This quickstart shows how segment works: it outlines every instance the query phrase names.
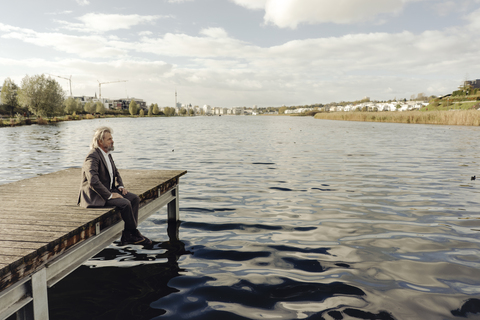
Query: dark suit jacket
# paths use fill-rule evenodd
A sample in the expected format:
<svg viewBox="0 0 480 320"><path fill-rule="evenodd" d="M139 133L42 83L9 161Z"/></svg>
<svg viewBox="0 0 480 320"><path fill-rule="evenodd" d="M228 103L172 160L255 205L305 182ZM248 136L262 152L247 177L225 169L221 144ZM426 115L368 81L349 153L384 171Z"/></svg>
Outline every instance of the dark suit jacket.
<svg viewBox="0 0 480 320"><path fill-rule="evenodd" d="M89 207L100 207L104 206L106 202L111 195L111 191L109 190L110 182L110 176L105 159L100 149L96 148L91 150L88 154L82 168L82 180L78 200L78 205L88 208ZM109 157L112 165L114 182L113 187L123 186L123 182L110 154Z"/></svg>

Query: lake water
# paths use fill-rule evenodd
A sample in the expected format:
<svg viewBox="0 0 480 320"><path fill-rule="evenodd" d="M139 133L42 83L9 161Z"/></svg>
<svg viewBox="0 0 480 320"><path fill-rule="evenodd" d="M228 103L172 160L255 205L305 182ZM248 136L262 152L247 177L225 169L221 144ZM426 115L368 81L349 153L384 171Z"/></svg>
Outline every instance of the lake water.
<svg viewBox="0 0 480 320"><path fill-rule="evenodd" d="M164 208L140 225L141 232L156 242L153 250L113 244L49 290L50 318L59 320L74 319L459 319L480 317L480 181L471 181L470 176L480 175L480 127L462 127L330 121L316 120L309 117L269 117L224 116L220 117L107 119L65 122L49 126L29 126L0 129L0 183L6 183L70 167L80 167L88 150L92 133L100 124L113 127L116 150L113 156L119 169L183 169L189 172L181 178L179 239L169 239Z"/></svg>

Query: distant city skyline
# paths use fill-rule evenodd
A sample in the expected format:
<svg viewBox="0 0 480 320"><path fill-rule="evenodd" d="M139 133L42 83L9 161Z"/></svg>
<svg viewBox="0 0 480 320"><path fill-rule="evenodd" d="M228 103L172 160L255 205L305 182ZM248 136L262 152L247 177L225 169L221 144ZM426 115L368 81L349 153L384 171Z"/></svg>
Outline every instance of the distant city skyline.
<svg viewBox="0 0 480 320"><path fill-rule="evenodd" d="M480 79L479 52L480 0L227 0L155 0L134 1L52 0L47 2L19 1L4 4L0 13L0 86L8 76L19 85L25 75L52 74L69 96L71 88L74 97L99 95L99 82L104 83L101 87L102 98L135 97L160 106L175 106L174 93L178 91L178 101L185 104L218 107L246 106L273 107L359 100L368 95L372 100L408 99L415 94L442 95L452 92L465 81Z"/></svg>

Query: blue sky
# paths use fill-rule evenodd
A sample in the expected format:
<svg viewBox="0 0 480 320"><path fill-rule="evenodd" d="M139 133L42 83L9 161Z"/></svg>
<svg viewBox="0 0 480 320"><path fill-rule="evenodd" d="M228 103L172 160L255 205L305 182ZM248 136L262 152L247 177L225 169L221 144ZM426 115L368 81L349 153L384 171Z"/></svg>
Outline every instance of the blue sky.
<svg viewBox="0 0 480 320"><path fill-rule="evenodd" d="M102 85L102 96L111 98L136 97L161 106L173 106L175 88L180 102L201 105L208 104L215 107L300 105L358 100L366 96L378 100L410 98L413 94L440 95L452 92L466 79L480 78L480 0L174 0L101 1L79 0L21 1L2 3L0 13L0 81L9 77L19 84L25 75L48 74L72 78L73 95L98 95L98 82L127 81ZM67 91L68 81L56 78Z"/></svg>

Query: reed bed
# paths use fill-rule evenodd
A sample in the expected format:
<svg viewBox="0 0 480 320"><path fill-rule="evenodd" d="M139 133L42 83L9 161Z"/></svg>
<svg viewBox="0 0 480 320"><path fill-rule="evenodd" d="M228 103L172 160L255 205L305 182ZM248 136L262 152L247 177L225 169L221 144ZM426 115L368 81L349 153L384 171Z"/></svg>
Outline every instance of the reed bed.
<svg viewBox="0 0 480 320"><path fill-rule="evenodd" d="M454 111L418 111L396 112L342 112L318 113L315 115L315 119L333 120L358 121L377 122L404 123L423 124L454 125L471 126L480 126L480 111L474 110L456 110Z"/></svg>

